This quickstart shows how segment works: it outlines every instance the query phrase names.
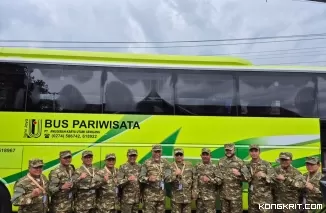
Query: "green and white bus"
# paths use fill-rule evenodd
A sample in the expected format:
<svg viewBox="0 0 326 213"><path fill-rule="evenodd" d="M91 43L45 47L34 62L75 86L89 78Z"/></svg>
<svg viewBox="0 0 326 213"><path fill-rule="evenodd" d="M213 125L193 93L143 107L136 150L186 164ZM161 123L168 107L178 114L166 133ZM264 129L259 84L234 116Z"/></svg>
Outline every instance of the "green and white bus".
<svg viewBox="0 0 326 213"><path fill-rule="evenodd" d="M252 143L260 144L262 148L261 157L276 165L275 160L281 151L290 151L294 155L293 166L305 173L305 156L320 156L325 166L323 153L326 146L326 123L323 119L326 115L326 67L288 67L278 66L270 67L256 66L244 59L231 57L178 56L68 51L12 48L0 48L0 191L1 213L6 212L6 208L12 208L9 200L13 191L13 184L28 172L28 159L37 157L45 161L44 171L46 175L59 164L58 151L69 149L73 152L73 165L78 168L81 164L81 151L93 150L95 166L104 167L104 156L109 152L115 152L117 156L117 167L126 161L126 152L129 147L137 148L139 152L138 161L142 163L151 156L151 144L161 144L164 150L162 156L172 162L174 147L182 147L185 151L185 158L194 164L200 161L200 150L204 147L211 148L214 163L224 156L224 143L236 143L236 155L245 161L250 160L248 146ZM248 209L247 194L247 184L243 183L243 208ZM167 196L166 208L170 209L169 190Z"/></svg>

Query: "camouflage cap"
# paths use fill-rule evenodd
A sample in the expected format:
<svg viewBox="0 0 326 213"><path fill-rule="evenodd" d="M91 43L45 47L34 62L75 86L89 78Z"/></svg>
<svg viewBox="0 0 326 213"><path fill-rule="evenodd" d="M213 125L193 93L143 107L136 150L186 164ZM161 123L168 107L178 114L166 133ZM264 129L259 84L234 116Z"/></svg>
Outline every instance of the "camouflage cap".
<svg viewBox="0 0 326 213"><path fill-rule="evenodd" d="M154 151L161 151L162 150L162 146L158 144L154 145L152 147L153 152Z"/></svg>
<svg viewBox="0 0 326 213"><path fill-rule="evenodd" d="M201 154L202 153L206 153L210 154L211 152L209 148L202 148Z"/></svg>
<svg viewBox="0 0 326 213"><path fill-rule="evenodd" d="M138 155L138 151L135 149L128 149L127 154L128 155Z"/></svg>
<svg viewBox="0 0 326 213"><path fill-rule="evenodd" d="M64 158L67 157L72 156L71 151L67 150L65 151L61 151L59 155L60 155L60 158Z"/></svg>
<svg viewBox="0 0 326 213"><path fill-rule="evenodd" d="M184 150L181 148L175 148L174 150L174 154L175 154L179 153L184 154Z"/></svg>
<svg viewBox="0 0 326 213"><path fill-rule="evenodd" d="M234 144L232 143L228 144L225 144L224 147L225 150L233 150L234 148Z"/></svg>
<svg viewBox="0 0 326 213"><path fill-rule="evenodd" d="M93 156L93 155L92 151L83 151L82 156L82 157L89 156L89 155Z"/></svg>
<svg viewBox="0 0 326 213"><path fill-rule="evenodd" d="M254 149L260 150L260 148L258 144L250 144L249 149L249 150Z"/></svg>
<svg viewBox="0 0 326 213"><path fill-rule="evenodd" d="M116 159L116 155L114 153L110 153L106 155L105 160L112 159Z"/></svg>
<svg viewBox="0 0 326 213"><path fill-rule="evenodd" d="M311 164L318 164L320 161L318 157L313 156L311 157L307 157L305 162Z"/></svg>
<svg viewBox="0 0 326 213"><path fill-rule="evenodd" d="M33 167L33 168L37 167L42 166L44 165L43 160L36 158L34 159L30 159L29 162L29 167Z"/></svg>
<svg viewBox="0 0 326 213"><path fill-rule="evenodd" d="M279 159L282 159L291 160L293 156L292 153L288 152L281 152L279 155Z"/></svg>

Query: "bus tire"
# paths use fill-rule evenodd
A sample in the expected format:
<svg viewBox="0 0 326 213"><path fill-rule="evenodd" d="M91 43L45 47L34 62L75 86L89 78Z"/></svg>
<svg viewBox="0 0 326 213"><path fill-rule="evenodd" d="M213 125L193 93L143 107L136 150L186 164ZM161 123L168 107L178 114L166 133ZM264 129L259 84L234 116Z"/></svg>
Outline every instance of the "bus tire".
<svg viewBox="0 0 326 213"><path fill-rule="evenodd" d="M10 199L11 199L10 194L6 186L0 181L0 213L11 213L12 211L12 205Z"/></svg>

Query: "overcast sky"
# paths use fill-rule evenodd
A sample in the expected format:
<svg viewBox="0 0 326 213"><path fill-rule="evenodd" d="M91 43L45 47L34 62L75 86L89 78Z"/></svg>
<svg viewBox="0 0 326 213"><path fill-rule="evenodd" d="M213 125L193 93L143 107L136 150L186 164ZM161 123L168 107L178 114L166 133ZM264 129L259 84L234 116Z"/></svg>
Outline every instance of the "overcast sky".
<svg viewBox="0 0 326 213"><path fill-rule="evenodd" d="M186 40L226 39L307 34L326 33L326 4L295 0L242 0L116 0L100 0L0 0L0 39L48 40L81 41L163 41ZM326 65L326 35L324 39L314 40L271 43L214 46L161 48L134 48L145 46L153 46L157 44L135 44L131 45L121 44L116 45L124 48L104 48L113 44L88 44L92 47L101 46L101 48L92 48L87 50L175 54L214 55L250 52L250 54L238 54L239 56L252 60L255 64L296 63L303 62L324 61L324 63L307 63L311 65ZM50 44L20 43L8 43L0 42L0 46L14 45L45 46ZM221 42L207 43L163 44L159 46L183 45L221 44ZM52 44L53 47L64 47L72 44ZM226 43L248 43L256 41L239 41L233 42L227 41ZM267 52L265 51L285 50L289 52ZM87 44L79 44L74 46L83 47Z"/></svg>

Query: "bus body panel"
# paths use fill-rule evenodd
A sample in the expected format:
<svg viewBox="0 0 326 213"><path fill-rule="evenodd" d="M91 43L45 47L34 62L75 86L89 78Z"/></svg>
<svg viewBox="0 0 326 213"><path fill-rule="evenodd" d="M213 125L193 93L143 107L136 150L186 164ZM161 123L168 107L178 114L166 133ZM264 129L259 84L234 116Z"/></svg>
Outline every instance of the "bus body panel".
<svg viewBox="0 0 326 213"><path fill-rule="evenodd" d="M126 153L128 148L137 148L139 152L137 162L142 163L151 156L151 145L156 144L163 144L163 157L171 161L173 160L173 148L182 147L185 151L185 159L191 161L194 165L200 161L200 148L207 147L211 149L213 162L217 163L218 159L224 156L224 143L235 143L237 156L246 161L250 160L248 149L250 144L255 143L261 146L261 157L275 165L279 152L287 150L294 154L293 165L305 173L305 156L320 156L320 136L319 119L299 118L268 118L232 117L176 116L140 115L85 114L61 113L0 112L1 121L0 128L3 132L0 138L1 151L0 159L14 159L14 161L0 164L1 176L12 194L14 182L27 173L29 158L43 158L45 165L44 172L46 176L59 163L58 155L61 150L71 150L73 154L73 164L77 169L81 164L81 153L85 150L92 150L94 154L93 164L98 167L103 167L105 155L111 152L117 153L117 167L126 162ZM243 209L248 209L247 196L248 185L243 183ZM166 208L170 208L169 200Z"/></svg>
<svg viewBox="0 0 326 213"><path fill-rule="evenodd" d="M47 176L51 170L59 164L59 152L63 150L71 150L73 154L73 164L77 169L81 164L81 152L86 149L94 152L93 164L98 167L104 167L104 156L110 152L115 152L117 156L117 167L126 161L126 153L128 148L138 148L138 162L142 163L151 156L151 145L156 144L163 144L163 157L172 162L174 147L182 147L185 151L185 160L191 161L194 165L201 161L200 154L201 148L206 147L210 148L212 152L212 160L215 164L224 154L224 143L235 143L237 156L247 162L251 159L248 150L250 144L255 143L261 145L261 157L270 162L273 166L278 165L275 161L281 151L288 151L294 153L293 166L299 169L302 173L306 172L305 161L306 156L321 156L319 117L326 114L326 109L321 108L326 102L320 96L326 87L326 83L319 80L325 77L326 67L280 66L255 66L250 62L241 58L212 56L179 56L90 52L34 49L12 48L0 48L0 65L7 63L13 65L9 70L4 69L4 82L13 81L3 85L6 91L9 87L8 94L12 95L9 105L15 103L13 98L19 99L17 94L21 91L21 97L32 96L25 91L31 92L25 81L30 81L33 67L37 68L45 64L58 67L49 74L69 72L71 75L71 70L63 69L59 66L67 68L67 65L76 65L80 70L85 68L91 71L96 66L112 75L110 68L149 68L151 73L160 72L171 72L178 76L183 73L209 76L213 73L217 74L214 78L220 79L226 72L230 79L228 86L235 87L232 96L237 107L236 115L215 114L208 116L178 115L175 110L173 115L169 115L113 114L102 109L102 114L95 114L80 110L80 113L62 112L55 107L47 113L40 113L45 109L32 109L36 112L11 112L10 107L0 114L1 121L0 126L1 131L0 142L0 158L4 160L0 164L0 181L4 183L12 195L14 183L28 172L28 159L33 158L43 158L45 165L44 172ZM319 115L312 113L305 115L297 112L277 115L278 117L248 114L247 117L241 117L240 109L241 91L240 79L246 71L259 75L267 74L267 79L275 74L277 81L283 81L282 73L289 76L304 75L316 82L314 99L318 105ZM248 184L243 182L243 208L248 210ZM283 87L291 94L284 98L287 102L290 97L295 96L295 89ZM15 111L29 111L28 105L31 100L26 99L23 107ZM102 84L100 95L104 99L104 93L101 76L93 85ZM198 97L193 95L193 103L202 101ZM170 200L167 198L166 207L170 209ZM288 110L292 110L294 105L288 104ZM300 100L305 98L310 93L305 93L304 98L298 98L300 104ZM20 79L12 76L16 74L21 75ZM177 105L176 97L171 105ZM248 82L249 87L257 83ZM255 93L247 95L255 97ZM280 118L282 117L298 117L296 118ZM137 75L143 71L136 71ZM262 106L271 104L266 102ZM301 118L306 116L315 118ZM281 95L282 91L276 94ZM255 87L259 91L260 87ZM195 81L196 77L191 78Z"/></svg>

